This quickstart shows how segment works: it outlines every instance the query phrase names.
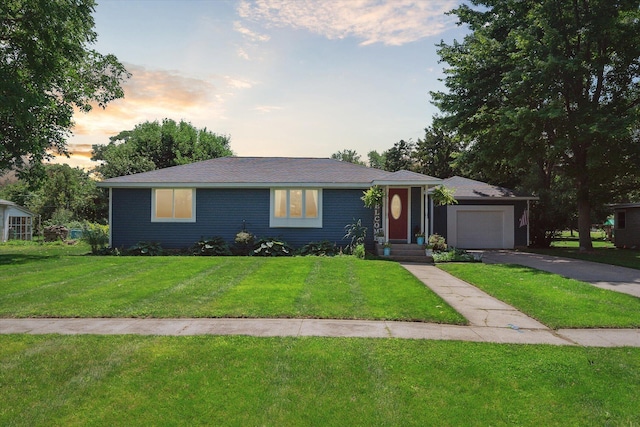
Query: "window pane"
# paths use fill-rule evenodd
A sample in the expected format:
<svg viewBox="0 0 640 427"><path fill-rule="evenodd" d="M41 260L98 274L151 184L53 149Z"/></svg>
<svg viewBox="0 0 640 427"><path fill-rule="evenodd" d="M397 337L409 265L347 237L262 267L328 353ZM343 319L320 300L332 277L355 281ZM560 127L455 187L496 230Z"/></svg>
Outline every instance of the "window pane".
<svg viewBox="0 0 640 427"><path fill-rule="evenodd" d="M286 190L275 190L274 194L275 198L274 213L276 218L286 218L287 213L286 210Z"/></svg>
<svg viewBox="0 0 640 427"><path fill-rule="evenodd" d="M173 218L173 189L157 189L155 193L156 201L156 218Z"/></svg>
<svg viewBox="0 0 640 427"><path fill-rule="evenodd" d="M290 202L289 218L302 218L302 198L303 190L290 190Z"/></svg>
<svg viewBox="0 0 640 427"><path fill-rule="evenodd" d="M398 194L394 194L393 198L392 196L390 211L391 209L391 216L392 216L394 220L398 220L400 218L402 211L402 203L399 195Z"/></svg>
<svg viewBox="0 0 640 427"><path fill-rule="evenodd" d="M179 218L183 219L192 217L192 189L175 189L174 192L174 196L175 218Z"/></svg>
<svg viewBox="0 0 640 427"><path fill-rule="evenodd" d="M305 190L305 203L306 201L305 210L305 218L316 218L318 215L318 209L317 205L318 195L318 190Z"/></svg>

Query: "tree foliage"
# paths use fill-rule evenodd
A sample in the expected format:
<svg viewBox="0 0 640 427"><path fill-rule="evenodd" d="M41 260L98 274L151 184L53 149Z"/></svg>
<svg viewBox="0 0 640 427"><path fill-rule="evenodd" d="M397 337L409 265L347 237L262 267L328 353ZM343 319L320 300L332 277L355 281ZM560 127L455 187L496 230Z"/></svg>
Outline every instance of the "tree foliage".
<svg viewBox="0 0 640 427"><path fill-rule="evenodd" d="M112 137L108 145L94 145L92 160L102 162L95 169L104 179L174 166L209 159L234 155L229 147L230 141L229 136L219 135L209 131L205 128L199 130L189 123L184 121L178 123L170 119L165 119L161 122L145 122L136 126L133 130L123 131Z"/></svg>
<svg viewBox="0 0 640 427"><path fill-rule="evenodd" d="M456 175L457 171L456 159L460 156L461 145L454 133L445 129L434 120L434 125L425 129L425 135L424 139L418 139L414 155L416 172L440 178L447 178Z"/></svg>
<svg viewBox="0 0 640 427"><path fill-rule="evenodd" d="M592 209L620 193L622 184L637 176L640 164L638 133L640 64L640 8L637 0L546 0L535 2L508 0L471 0L472 7L464 5L452 11L472 32L461 41L448 45L441 42L438 53L448 65L445 82L449 92L433 93L434 102L446 115L444 121L466 139L468 156L476 171L484 167L492 174L515 177L526 177L538 188L550 190L557 179L569 182L575 195L581 248L591 249L590 230Z"/></svg>
<svg viewBox="0 0 640 427"><path fill-rule="evenodd" d="M394 146L385 152L385 165L384 169L391 172L402 170L411 170L413 165L413 160L414 142L401 140L393 145Z"/></svg>
<svg viewBox="0 0 640 427"><path fill-rule="evenodd" d="M42 179L37 182L37 188L23 180L9 184L0 189L0 197L10 200L29 209L36 214L41 215L42 222L47 222L56 217L56 222L81 221L105 221L108 215L108 202L104 190L97 188L96 183L87 172L79 168L73 168L66 164L51 164L43 166L44 173Z"/></svg>
<svg viewBox="0 0 640 427"><path fill-rule="evenodd" d="M341 150L336 152L331 155L331 158L337 160L351 163L361 165L365 165L365 163L361 160L361 156L357 152L356 150L344 149L346 150Z"/></svg>
<svg viewBox="0 0 640 427"><path fill-rule="evenodd" d="M386 161L385 153L380 154L375 150L373 150L368 152L368 167L384 170Z"/></svg>
<svg viewBox="0 0 640 427"><path fill-rule="evenodd" d="M103 108L111 101L124 95L119 83L130 76L114 55L102 55L88 47L97 41L92 14L95 6L94 0L8 0L0 3L0 170L14 168L22 169L26 164L38 169L43 159L51 158L54 153L66 154L66 140L73 125L72 117L75 109L88 113L95 104Z"/></svg>

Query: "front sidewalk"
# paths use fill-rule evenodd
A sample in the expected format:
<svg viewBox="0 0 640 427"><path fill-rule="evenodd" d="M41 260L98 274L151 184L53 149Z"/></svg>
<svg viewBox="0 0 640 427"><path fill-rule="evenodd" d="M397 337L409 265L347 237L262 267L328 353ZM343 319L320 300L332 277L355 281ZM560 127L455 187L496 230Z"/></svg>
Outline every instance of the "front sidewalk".
<svg viewBox="0 0 640 427"><path fill-rule="evenodd" d="M90 318L86 319L72 318L66 319L30 318L26 319L0 319L0 334L41 334L158 335L184 336L195 335L245 335L261 337L289 336L294 337L352 337L445 340L522 344L577 345L591 347L616 347L621 346L640 347L640 329L618 330L570 330L528 329L507 327L477 326L461 326L414 322L314 319L215 319L211 318L185 319Z"/></svg>

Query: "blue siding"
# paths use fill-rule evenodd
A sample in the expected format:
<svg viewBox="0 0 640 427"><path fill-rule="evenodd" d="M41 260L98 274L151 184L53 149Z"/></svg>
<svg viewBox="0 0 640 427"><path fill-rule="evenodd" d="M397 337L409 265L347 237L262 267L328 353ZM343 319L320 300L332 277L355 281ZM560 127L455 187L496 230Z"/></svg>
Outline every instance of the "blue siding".
<svg viewBox="0 0 640 427"><path fill-rule="evenodd" d="M446 239L447 235L447 211L446 206L434 206L433 211L433 233L438 234Z"/></svg>
<svg viewBox="0 0 640 427"><path fill-rule="evenodd" d="M128 247L140 241L151 241L158 242L165 248L182 248L189 247L202 237L221 236L232 245L236 234L245 225L247 230L260 237L279 237L296 248L312 241L328 240L344 247L348 242L342 239L345 225L360 217L368 230L367 243L372 246L373 211L364 207L361 199L362 189L333 190L323 189L323 228L269 228L270 196L270 189L196 189L196 223L151 222L151 189L125 189L113 188L112 193L112 243L114 247Z"/></svg>

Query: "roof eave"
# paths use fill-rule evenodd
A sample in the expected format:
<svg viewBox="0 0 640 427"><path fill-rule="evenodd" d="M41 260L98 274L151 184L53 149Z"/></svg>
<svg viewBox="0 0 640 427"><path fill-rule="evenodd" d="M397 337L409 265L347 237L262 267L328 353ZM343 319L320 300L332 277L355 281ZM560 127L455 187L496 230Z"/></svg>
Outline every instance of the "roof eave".
<svg viewBox="0 0 640 427"><path fill-rule="evenodd" d="M610 206L614 209L621 209L634 208L638 208L640 207L640 203L621 203L619 204L611 204Z"/></svg>
<svg viewBox="0 0 640 427"><path fill-rule="evenodd" d="M409 180L405 181L391 180L375 180L369 185L390 186L410 186L414 187L425 186L434 186L442 184L442 180L438 179L433 180Z"/></svg>
<svg viewBox="0 0 640 427"><path fill-rule="evenodd" d="M454 198L457 200L486 200L484 201L490 200L494 201L499 200L499 201L510 200L518 201L529 200L539 200L539 197L531 196L495 196L475 197L471 196L463 197L456 197L454 193Z"/></svg>
<svg viewBox="0 0 640 427"><path fill-rule="evenodd" d="M232 188L236 189L249 188L290 188L294 187L309 188L353 188L364 189L368 188L373 184L370 182L356 182L334 183L316 183L294 182L255 183L248 182L244 183L210 183L188 182L164 182L160 183L148 182L99 182L96 186L106 188L202 188L206 189L225 188Z"/></svg>

